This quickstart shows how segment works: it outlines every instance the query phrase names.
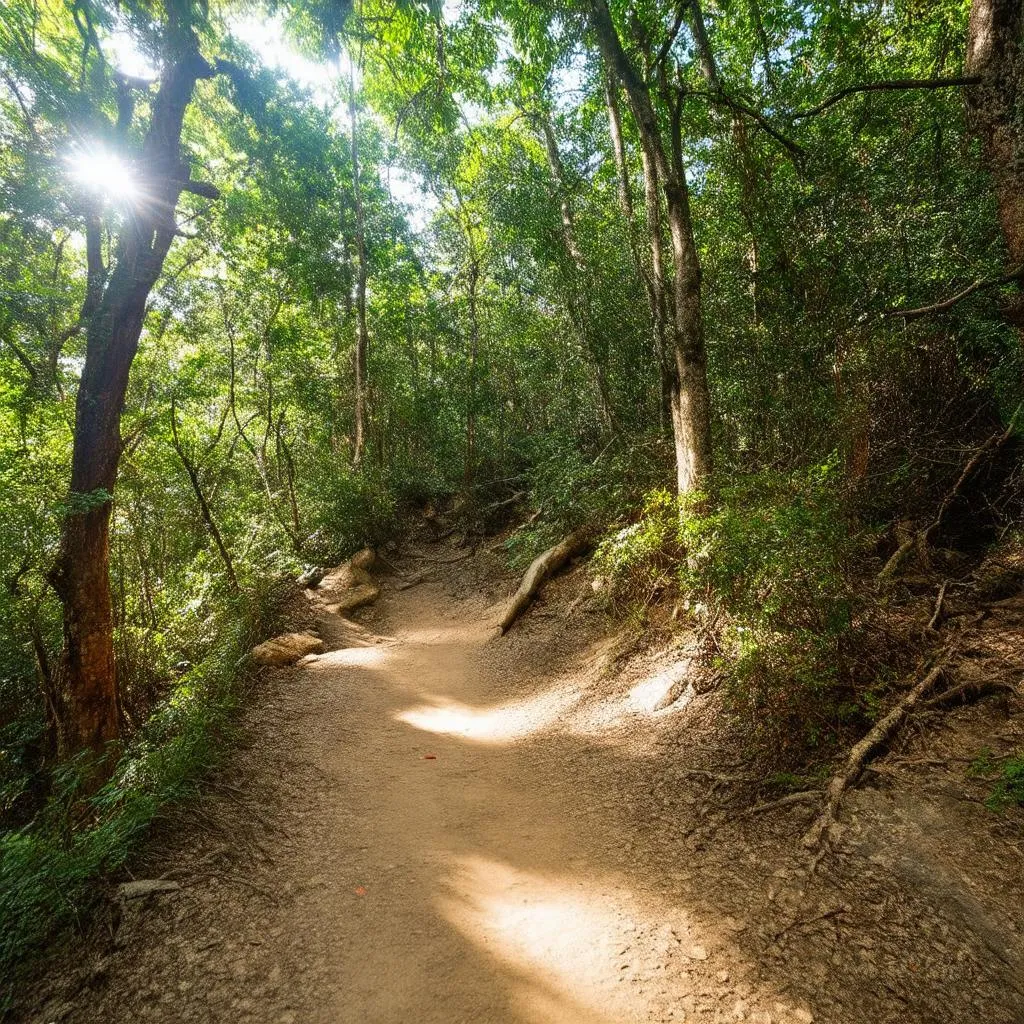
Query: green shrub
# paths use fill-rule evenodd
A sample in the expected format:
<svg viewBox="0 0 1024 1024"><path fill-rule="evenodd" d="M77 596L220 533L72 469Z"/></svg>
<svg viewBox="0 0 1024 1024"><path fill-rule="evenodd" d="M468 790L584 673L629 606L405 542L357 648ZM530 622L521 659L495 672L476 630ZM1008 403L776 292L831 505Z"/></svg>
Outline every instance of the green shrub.
<svg viewBox="0 0 1024 1024"><path fill-rule="evenodd" d="M717 630L728 712L745 728L754 746L777 763L798 763L828 742L850 717L863 711L844 673L844 657L850 636L852 609L846 569L852 546L832 463L811 470L787 475L768 471L732 478L713 497L697 493L679 501L663 490L649 493L640 520L620 529L600 545L595 568L610 580L616 598L641 599L674 585L695 617Z"/></svg>
<svg viewBox="0 0 1024 1024"><path fill-rule="evenodd" d="M392 537L398 520L396 495L389 481L377 473L351 473L343 468L318 463L302 505L307 509L308 536L305 541L303 554L312 561L325 565L336 564L367 544L377 546Z"/></svg>
<svg viewBox="0 0 1024 1024"><path fill-rule="evenodd" d="M6 976L26 952L39 946L59 928L79 921L98 896L96 877L124 865L162 806L193 794L199 777L212 767L224 745L221 741L238 703L241 656L276 629L285 593L282 582L264 580L229 604L221 605L214 624L215 639L202 661L181 677L125 751L112 778L94 795L83 797L81 783L86 763L79 758L55 771L51 797L31 823L0 835L0 972Z"/></svg>

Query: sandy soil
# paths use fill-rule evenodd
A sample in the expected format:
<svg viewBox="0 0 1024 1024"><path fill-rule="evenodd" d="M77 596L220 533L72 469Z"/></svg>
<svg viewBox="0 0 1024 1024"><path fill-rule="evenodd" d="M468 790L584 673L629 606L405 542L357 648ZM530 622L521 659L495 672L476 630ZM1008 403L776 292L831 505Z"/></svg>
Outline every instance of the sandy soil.
<svg viewBox="0 0 1024 1024"><path fill-rule="evenodd" d="M603 617L580 610L567 622L562 613L582 583L569 574L506 639L494 636L495 604L511 587L488 556L445 563L450 551L431 549L402 567L427 573L426 581L402 591L393 576L377 606L357 615L359 627L328 616L321 626L328 654L262 682L244 727L245 742L199 804L167 822L135 874L175 879L181 890L111 906L110 922L61 958L24 1019L95 1024L126 1021L429 1024L620 1024L667 1021L1018 1023L1024 1021L1024 866L1019 823L991 815L961 769L928 769L926 753L911 745L848 802L841 848L812 874L798 841L815 808L806 805L751 816L745 809L757 784L715 725L714 695L695 696L659 713L652 710L672 678L672 652L613 662L614 639ZM999 726L1015 742L1019 715Z"/></svg>

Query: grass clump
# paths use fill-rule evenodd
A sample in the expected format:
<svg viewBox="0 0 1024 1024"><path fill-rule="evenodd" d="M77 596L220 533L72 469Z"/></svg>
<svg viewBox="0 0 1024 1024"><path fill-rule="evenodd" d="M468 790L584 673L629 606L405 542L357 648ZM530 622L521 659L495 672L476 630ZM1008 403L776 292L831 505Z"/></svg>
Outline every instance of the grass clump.
<svg viewBox="0 0 1024 1024"><path fill-rule="evenodd" d="M1024 805L1024 751L998 758L994 757L991 750L985 748L970 766L970 774L987 777L993 787L985 801L987 807L996 812L1001 812L1011 807Z"/></svg>

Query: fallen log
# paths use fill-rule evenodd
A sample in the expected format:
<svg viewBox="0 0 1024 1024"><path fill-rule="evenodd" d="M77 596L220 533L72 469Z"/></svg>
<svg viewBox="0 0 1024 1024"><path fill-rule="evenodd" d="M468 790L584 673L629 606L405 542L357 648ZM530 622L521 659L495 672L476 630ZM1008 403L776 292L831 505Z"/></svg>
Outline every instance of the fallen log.
<svg viewBox="0 0 1024 1024"><path fill-rule="evenodd" d="M833 777L826 790L826 803L821 813L804 836L802 841L805 848L813 850L819 847L835 820L840 803L847 790L858 780L866 765L899 729L917 704L933 690L944 674L945 664L940 664L931 669L921 681L917 683L907 696L872 728L866 736L853 747L842 770Z"/></svg>
<svg viewBox="0 0 1024 1024"><path fill-rule="evenodd" d="M587 548L591 542L590 530L581 529L573 532L557 544L544 552L533 561L525 574L519 587L509 602L500 620L499 627L501 635L505 635L512 626L533 601L546 580L564 566L573 556Z"/></svg>

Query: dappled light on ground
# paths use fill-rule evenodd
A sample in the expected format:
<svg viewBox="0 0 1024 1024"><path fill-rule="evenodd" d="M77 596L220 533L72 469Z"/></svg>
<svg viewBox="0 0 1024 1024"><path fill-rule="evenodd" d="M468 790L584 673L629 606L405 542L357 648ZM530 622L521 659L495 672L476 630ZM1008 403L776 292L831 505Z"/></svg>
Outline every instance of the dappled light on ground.
<svg viewBox="0 0 1024 1024"><path fill-rule="evenodd" d="M317 665L334 668L343 667L373 668L380 669L388 662L389 654L387 647L376 646L374 647L354 647L328 652L318 657L316 661Z"/></svg>
<svg viewBox="0 0 1024 1024"><path fill-rule="evenodd" d="M626 747L635 740L638 725L658 726L658 720L687 706L693 698L692 688L685 687L690 662L684 659L631 686L599 677L588 680L577 677L557 681L546 689L529 697L488 706L475 706L461 702L446 694L427 693L423 703L395 712L397 720L420 730L486 744L506 744L544 735L571 736L618 747ZM672 699L681 688L683 693L677 700Z"/></svg>
<svg viewBox="0 0 1024 1024"><path fill-rule="evenodd" d="M572 707L582 695L564 689L546 692L530 699L510 702L491 708L476 708L453 701L439 699L435 702L399 712L395 718L424 731L460 737L476 742L496 744L512 742L530 735L551 729Z"/></svg>
<svg viewBox="0 0 1024 1024"><path fill-rule="evenodd" d="M631 709L638 712L653 713L660 710L665 710L665 702L671 699L674 688L679 688L681 684L685 684L691 664L689 660L684 660L674 664L660 672L637 683L629 690L627 705ZM687 689L675 703L676 708L684 706L692 700L693 694L692 689Z"/></svg>
<svg viewBox="0 0 1024 1024"><path fill-rule="evenodd" d="M572 1021L576 1024L620 1024L627 1021L667 1019L687 980L685 972L692 953L705 957L706 949L684 909L664 906L655 914L645 910L617 878L593 879L575 874L560 876L525 871L492 859L474 856L458 858L450 880L450 893L439 900L442 912L467 938L501 962L514 979L514 998L523 1021L542 1022Z"/></svg>

